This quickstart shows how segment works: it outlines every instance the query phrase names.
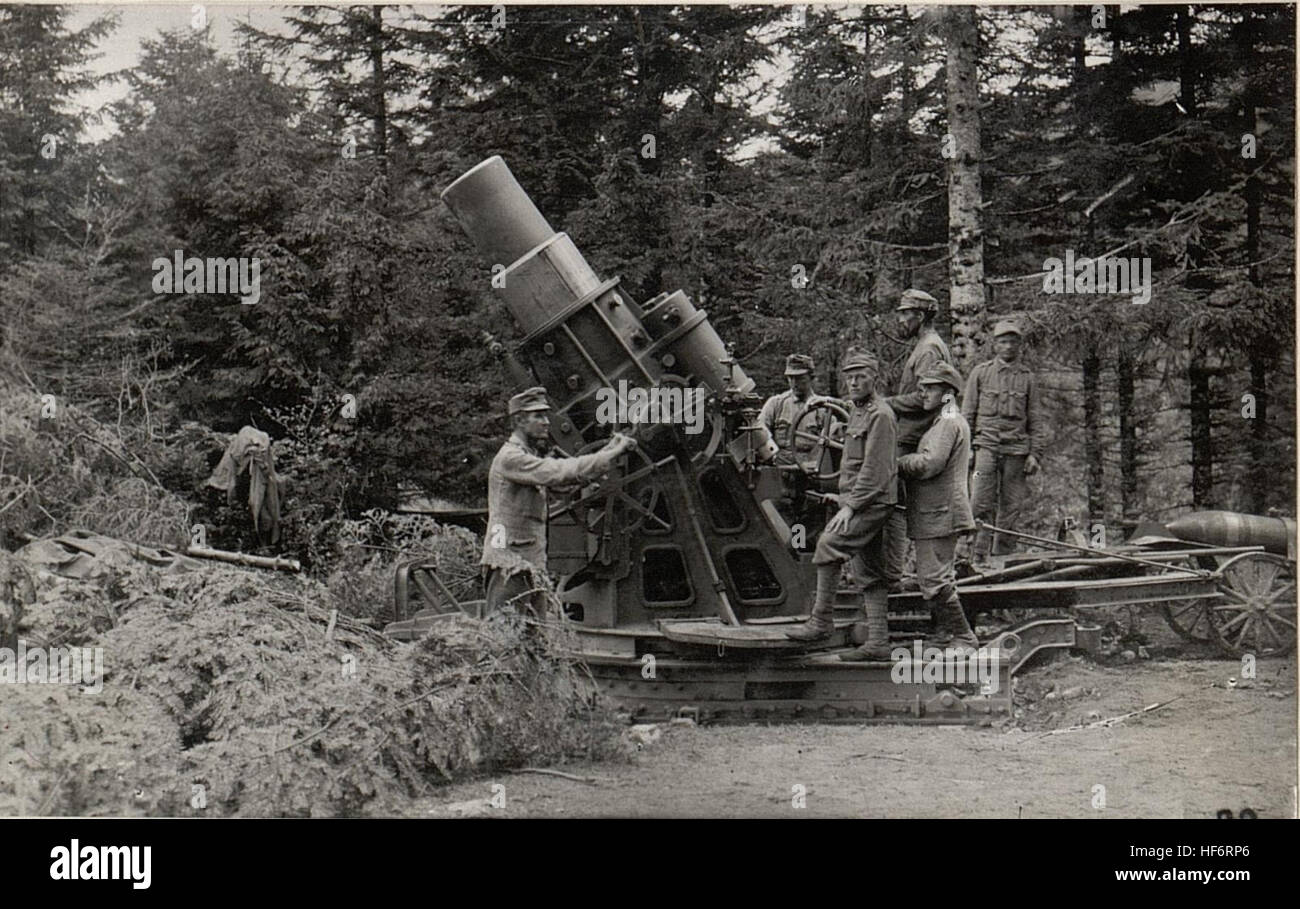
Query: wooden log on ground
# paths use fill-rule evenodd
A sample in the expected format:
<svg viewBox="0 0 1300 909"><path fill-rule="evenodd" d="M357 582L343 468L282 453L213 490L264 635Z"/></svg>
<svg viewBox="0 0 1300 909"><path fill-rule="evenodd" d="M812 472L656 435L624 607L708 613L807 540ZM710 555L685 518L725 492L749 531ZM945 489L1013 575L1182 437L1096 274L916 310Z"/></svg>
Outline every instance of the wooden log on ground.
<svg viewBox="0 0 1300 909"><path fill-rule="evenodd" d="M239 552L227 551L195 546L190 546L184 551L187 555L197 558L204 558L255 567L297 572L302 569L298 560L275 557L256 556Z"/></svg>

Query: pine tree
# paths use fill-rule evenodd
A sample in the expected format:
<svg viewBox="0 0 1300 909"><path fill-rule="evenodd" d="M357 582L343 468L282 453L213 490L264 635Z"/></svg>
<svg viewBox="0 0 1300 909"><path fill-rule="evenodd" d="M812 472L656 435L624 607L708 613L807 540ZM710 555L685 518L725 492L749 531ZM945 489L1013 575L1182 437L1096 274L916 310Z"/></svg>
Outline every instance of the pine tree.
<svg viewBox="0 0 1300 909"><path fill-rule="evenodd" d="M61 6L0 5L0 274L11 265L17 255L32 254L52 243L65 243L66 233L75 227L68 213L85 185L81 176L73 176L82 129L91 122L90 114L73 106L76 94L92 88L101 81L85 68L93 57L93 45L112 30L116 17L104 16L75 31L67 29L68 8Z"/></svg>

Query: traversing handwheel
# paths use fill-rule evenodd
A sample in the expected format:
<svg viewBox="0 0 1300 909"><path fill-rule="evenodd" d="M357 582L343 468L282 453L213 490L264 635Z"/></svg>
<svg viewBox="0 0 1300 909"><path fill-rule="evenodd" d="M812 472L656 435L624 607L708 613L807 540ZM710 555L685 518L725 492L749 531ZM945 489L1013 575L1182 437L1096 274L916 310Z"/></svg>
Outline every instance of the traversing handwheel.
<svg viewBox="0 0 1300 909"><path fill-rule="evenodd" d="M651 474L672 457L656 462L639 447L623 456L627 465L625 473L606 481L588 484L571 490L563 504L549 512L552 519L572 511L581 524L591 533L599 534L604 530L606 521L615 501L621 502L633 517L621 530L630 531L638 528L647 520L666 529L672 528L655 513L660 493L658 487L649 486L634 494L628 492L629 487L638 480ZM584 446L575 454L579 456L596 452L605 446L607 440L598 440Z"/></svg>
<svg viewBox="0 0 1300 909"><path fill-rule="evenodd" d="M824 398L812 402L791 428L791 439L814 443L813 449L806 453L793 452L792 456L807 475L821 483L835 481L839 475L839 460L843 447L843 433L849 418L848 410L833 399ZM810 431L813 425L817 426L818 432ZM827 413L832 418L826 419Z"/></svg>

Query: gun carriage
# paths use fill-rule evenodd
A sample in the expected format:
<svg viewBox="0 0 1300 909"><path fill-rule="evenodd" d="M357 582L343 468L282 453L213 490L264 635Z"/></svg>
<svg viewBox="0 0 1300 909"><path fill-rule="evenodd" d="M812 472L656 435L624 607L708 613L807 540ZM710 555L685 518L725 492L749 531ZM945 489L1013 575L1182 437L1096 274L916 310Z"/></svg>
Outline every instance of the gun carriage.
<svg viewBox="0 0 1300 909"><path fill-rule="evenodd" d="M549 516L548 565L581 653L600 689L639 716L669 716L689 710L701 719L945 723L975 722L1011 713L1011 676L1041 649L1099 647L1101 628L1088 617L1098 608L1124 605L1156 607L1175 631L1191 640L1213 640L1228 653L1283 654L1295 644L1294 521L1210 513L1211 519L1148 529L1123 545L1101 549L1051 540L1053 550L1005 556L996 570L959 579L959 592L968 613L998 617L1005 626L985 644L993 669L982 681L954 666L913 665L912 645L930 630L918 593L890 596L890 634L909 656L886 663L843 663L834 654L856 640L861 592L848 585L838 594L832 643L813 652L784 635L804 614L813 589L812 541L788 525L780 510L782 469L799 471L810 496L834 487L840 441L834 426L848 417L840 401L821 402L839 418L814 432L806 417L793 429L818 446L807 467L773 464L775 445L757 418L762 400L705 316L679 289L638 304L614 278L601 281L566 234L554 231L498 156L471 168L441 195L498 279L492 282L525 336L512 351L494 345L518 386L545 385L553 407L551 430L555 445L570 456L599 448L614 429L635 434L640 446L605 478L554 500ZM482 601L458 602L438 579L435 564L420 559L398 566L395 619L386 632L403 640L417 637L442 615L481 611ZM632 388L668 390L669 412L653 423L620 424L601 417L601 403ZM704 403L703 419L689 425L684 410L688 392Z"/></svg>

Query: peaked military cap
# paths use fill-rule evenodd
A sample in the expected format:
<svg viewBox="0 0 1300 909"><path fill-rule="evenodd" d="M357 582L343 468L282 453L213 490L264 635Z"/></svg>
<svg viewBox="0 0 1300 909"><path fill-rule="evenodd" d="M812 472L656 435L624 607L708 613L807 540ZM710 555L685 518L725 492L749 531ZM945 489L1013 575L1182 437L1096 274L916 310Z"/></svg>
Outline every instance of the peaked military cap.
<svg viewBox="0 0 1300 909"><path fill-rule="evenodd" d="M870 369L879 373L879 362L872 354L862 348L850 348L846 353L841 366L841 371L846 372L861 369Z"/></svg>
<svg viewBox="0 0 1300 909"><path fill-rule="evenodd" d="M508 411L510 416L521 412L550 410L545 387L538 386L530 388L511 397L509 401Z"/></svg>
<svg viewBox="0 0 1300 909"><path fill-rule="evenodd" d="M791 354L786 359L785 376L792 376L804 375L812 373L814 369L814 362L811 356L799 354Z"/></svg>
<svg viewBox="0 0 1300 909"><path fill-rule="evenodd" d="M994 338L998 337L1004 334L1014 334L1023 338L1023 333L1015 321L1011 320L1002 320L996 323L993 333Z"/></svg>
<svg viewBox="0 0 1300 909"><path fill-rule="evenodd" d="M902 294L896 311L917 310L934 313L938 311L938 301L928 293L917 289L908 289Z"/></svg>
<svg viewBox="0 0 1300 909"><path fill-rule="evenodd" d="M918 381L919 385L947 384L956 391L960 392L964 385L961 375L956 368L945 362L938 362L923 376Z"/></svg>

